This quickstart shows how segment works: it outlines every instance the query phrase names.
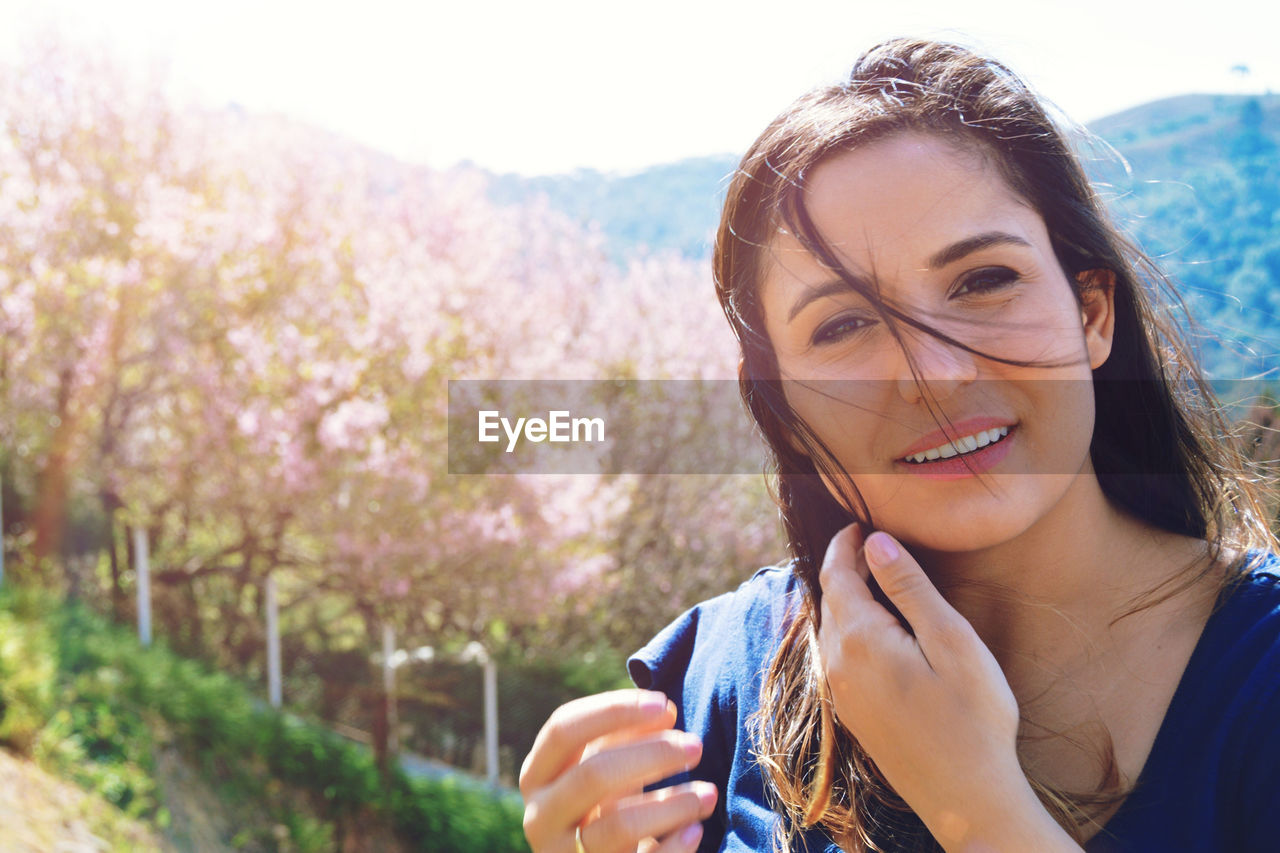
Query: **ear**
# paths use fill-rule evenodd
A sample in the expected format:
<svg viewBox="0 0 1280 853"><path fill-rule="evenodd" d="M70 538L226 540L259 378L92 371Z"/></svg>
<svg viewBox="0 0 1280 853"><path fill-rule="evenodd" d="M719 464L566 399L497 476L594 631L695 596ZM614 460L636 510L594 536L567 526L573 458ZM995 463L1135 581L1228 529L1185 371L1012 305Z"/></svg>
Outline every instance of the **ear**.
<svg viewBox="0 0 1280 853"><path fill-rule="evenodd" d="M1076 277L1079 288L1080 309L1090 367L1095 370L1105 363L1111 352L1114 332L1115 310L1114 296L1115 292L1115 273L1106 269L1094 269L1080 272Z"/></svg>

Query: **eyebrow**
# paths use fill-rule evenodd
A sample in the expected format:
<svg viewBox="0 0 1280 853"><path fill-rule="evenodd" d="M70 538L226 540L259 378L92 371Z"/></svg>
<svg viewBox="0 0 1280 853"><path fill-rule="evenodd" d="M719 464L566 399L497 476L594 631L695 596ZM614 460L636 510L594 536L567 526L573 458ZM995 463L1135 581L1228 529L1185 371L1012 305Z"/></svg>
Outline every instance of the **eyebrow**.
<svg viewBox="0 0 1280 853"><path fill-rule="evenodd" d="M932 270L940 269L978 251L995 246L1008 245L1032 248L1032 244L1022 237L1007 232L991 231L965 238L948 245L927 259L928 268ZM808 289L793 304L788 314L787 323L791 323L802 310L814 301L847 292L857 292L857 288L841 278L834 278ZM856 277L859 286L869 289L874 285Z"/></svg>
<svg viewBox="0 0 1280 853"><path fill-rule="evenodd" d="M936 270L944 267L980 250L1001 245L1013 245L1031 248L1031 244L1026 239L1009 233L993 231L980 234L957 241L942 249L930 257L927 262L929 269Z"/></svg>
<svg viewBox="0 0 1280 853"><path fill-rule="evenodd" d="M857 293L857 287L842 278L835 278L811 288L807 288L791 307L787 319L789 325L801 311L812 302L828 297L844 293ZM854 279L858 281L858 285L869 289L873 285L860 279Z"/></svg>

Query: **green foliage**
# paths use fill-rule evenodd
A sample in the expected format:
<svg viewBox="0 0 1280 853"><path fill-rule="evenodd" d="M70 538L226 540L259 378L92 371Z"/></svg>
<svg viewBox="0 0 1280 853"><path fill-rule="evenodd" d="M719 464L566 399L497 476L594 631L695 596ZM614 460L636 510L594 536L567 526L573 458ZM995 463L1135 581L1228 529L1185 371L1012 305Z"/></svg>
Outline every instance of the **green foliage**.
<svg viewBox="0 0 1280 853"><path fill-rule="evenodd" d="M397 771L388 792L387 804L397 829L404 837L420 840L425 850L458 851L515 851L528 849L522 830L523 805L519 797L514 795L497 796L451 779L441 780L412 779Z"/></svg>
<svg viewBox="0 0 1280 853"><path fill-rule="evenodd" d="M0 700L3 704L0 737L8 745L52 767L84 787L99 794L131 817L160 817L151 765L152 731L141 710L122 701L122 673L110 667L86 667L72 672L63 667L65 660L58 616L49 599L40 593L8 587L0 603Z"/></svg>
<svg viewBox="0 0 1280 853"><path fill-rule="evenodd" d="M574 698L632 686L626 674L625 656L604 647L575 655L530 660L508 659L500 661L497 668L498 726L504 772L513 776L532 746L538 731L555 709ZM413 665L398 677L402 686L399 698L399 719L413 731L409 744L411 749L466 765L484 742L484 718L477 710L483 707L483 682L478 666L446 659Z"/></svg>
<svg viewBox="0 0 1280 853"><path fill-rule="evenodd" d="M136 710L116 706L118 698L108 685L94 684L92 677L64 690L63 697L68 704L58 710L42 729L36 755L38 760L87 789L97 793L129 816L164 821L163 812L158 803L156 782L153 777L152 740L149 728Z"/></svg>
<svg viewBox="0 0 1280 853"><path fill-rule="evenodd" d="M333 814L340 816L353 815L366 805L378 802L381 795L381 786L377 769L369 752L327 731L285 714L260 714L257 749L275 775L283 781L319 792Z"/></svg>
<svg viewBox="0 0 1280 853"><path fill-rule="evenodd" d="M153 732L158 722L208 766L232 777L236 787L267 803L280 781L309 794L315 817L286 803L268 803L287 833L287 849L302 851L334 850L335 825L373 815L391 824L401 836L424 849L447 851L525 851L519 799L452 782L414 780L398 772L383 780L368 749L339 738L327 729L261 706L241 683L176 655L162 645L143 650L132 634L79 605L57 606L52 600L8 591L0 600L0 694L5 704L0 730L17 732L40 757L129 813L164 821L152 775ZM256 838L253 830L240 841L278 845L282 839Z"/></svg>
<svg viewBox="0 0 1280 853"><path fill-rule="evenodd" d="M6 594L0 610L0 742L23 755L32 755L40 731L53 709L55 663L49 638L42 632L25 630L19 616L7 607L14 603L12 594Z"/></svg>
<svg viewBox="0 0 1280 853"><path fill-rule="evenodd" d="M335 849L334 829L331 825L294 811L289 811L284 818L284 825L288 831L288 836L298 853L322 853Z"/></svg>

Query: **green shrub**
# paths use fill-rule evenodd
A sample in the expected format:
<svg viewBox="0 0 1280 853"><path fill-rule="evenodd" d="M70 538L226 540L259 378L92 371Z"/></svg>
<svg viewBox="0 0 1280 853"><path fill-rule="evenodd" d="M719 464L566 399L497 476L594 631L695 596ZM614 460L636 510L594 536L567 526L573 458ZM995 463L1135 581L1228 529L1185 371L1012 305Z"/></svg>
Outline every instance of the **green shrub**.
<svg viewBox="0 0 1280 853"><path fill-rule="evenodd" d="M412 779L398 771L383 780L368 749L342 739L324 727L268 708L239 682L171 653L162 642L143 650L132 633L81 606L58 606L51 599L0 597L0 726L23 733L40 757L131 814L163 819L153 778L154 720L163 718L165 729L207 763L229 773L241 791L270 805L281 828L278 833L250 830L242 840L308 853L335 849L335 822L382 815L406 841L425 851L527 851L521 828L522 807L517 796L497 794L478 784ZM272 803L262 771L309 795L319 815L312 819L286 803Z"/></svg>
<svg viewBox="0 0 1280 853"><path fill-rule="evenodd" d="M142 709L123 700L126 675L111 665L92 666L91 658L82 654L78 671L68 669L62 636L67 617L48 596L37 591L8 588L0 599L0 703L4 704L0 725L0 740L102 796L131 817L156 817L158 806L153 773L151 728ZM116 641L112 636L103 637L106 645Z"/></svg>
<svg viewBox="0 0 1280 853"><path fill-rule="evenodd" d="M52 712L54 701L56 663L53 653L53 645L46 632L35 626L20 621L11 612L0 610L0 742L22 755L33 756L39 734Z"/></svg>
<svg viewBox="0 0 1280 853"><path fill-rule="evenodd" d="M332 825L325 823L305 814L290 810L282 818L284 826L288 829L288 837L297 853L325 853L335 849L334 831Z"/></svg>
<svg viewBox="0 0 1280 853"><path fill-rule="evenodd" d="M518 796L497 794L480 790L451 779L440 780L412 779L397 773L388 801L397 831L404 837L433 845L422 849L454 851L475 850L498 851L528 851L522 827L523 806Z"/></svg>

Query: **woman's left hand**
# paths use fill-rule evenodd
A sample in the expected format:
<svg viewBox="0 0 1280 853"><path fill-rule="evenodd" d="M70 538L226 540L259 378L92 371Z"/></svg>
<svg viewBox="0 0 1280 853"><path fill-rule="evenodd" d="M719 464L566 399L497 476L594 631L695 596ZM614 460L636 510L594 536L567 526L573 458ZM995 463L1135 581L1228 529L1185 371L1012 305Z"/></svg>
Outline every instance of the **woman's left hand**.
<svg viewBox="0 0 1280 853"><path fill-rule="evenodd" d="M947 850L1080 850L1044 810L1021 769L1016 753L1019 707L999 665L967 620L944 599L918 564L888 533L874 532L864 541L857 525L849 525L832 539L821 573L822 598L819 649L837 717L857 739L893 787ZM872 595L867 581L872 577L909 625L910 632Z"/></svg>

